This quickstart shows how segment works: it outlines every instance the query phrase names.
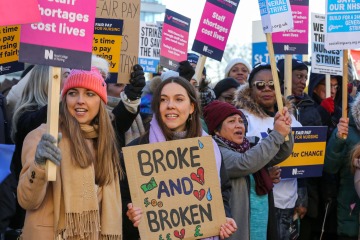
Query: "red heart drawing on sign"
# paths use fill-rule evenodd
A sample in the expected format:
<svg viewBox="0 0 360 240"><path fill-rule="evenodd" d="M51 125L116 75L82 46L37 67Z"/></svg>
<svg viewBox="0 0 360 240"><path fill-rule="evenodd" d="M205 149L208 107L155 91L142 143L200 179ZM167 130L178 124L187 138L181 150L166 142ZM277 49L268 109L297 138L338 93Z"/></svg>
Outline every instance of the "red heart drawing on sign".
<svg viewBox="0 0 360 240"><path fill-rule="evenodd" d="M172 19L172 16L167 15L167 19L170 20Z"/></svg>
<svg viewBox="0 0 360 240"><path fill-rule="evenodd" d="M177 230L174 231L174 236L180 239L183 239L185 236L185 229L181 229L180 232Z"/></svg>
<svg viewBox="0 0 360 240"><path fill-rule="evenodd" d="M202 185L204 185L205 180L204 179L204 169L201 167L200 166L197 170L197 174L195 173L191 173L190 178L191 176L191 179L197 182Z"/></svg>
<svg viewBox="0 0 360 240"><path fill-rule="evenodd" d="M199 190L201 191L195 190L193 192L194 196L200 201L204 198L205 194L205 190L203 189Z"/></svg>

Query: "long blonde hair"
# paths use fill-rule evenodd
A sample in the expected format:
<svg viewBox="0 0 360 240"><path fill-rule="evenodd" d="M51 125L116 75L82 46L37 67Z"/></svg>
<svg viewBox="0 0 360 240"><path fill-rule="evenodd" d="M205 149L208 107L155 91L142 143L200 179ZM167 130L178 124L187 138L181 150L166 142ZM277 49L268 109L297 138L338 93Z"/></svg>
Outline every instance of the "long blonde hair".
<svg viewBox="0 0 360 240"><path fill-rule="evenodd" d="M23 90L22 95L16 105L14 110L14 114L12 120L12 127L11 136L13 141L16 142L17 125L20 117L22 116L24 112L32 111L36 111L48 104L48 94L49 72L49 66L37 65L32 69L28 81L25 86Z"/></svg>
<svg viewBox="0 0 360 240"><path fill-rule="evenodd" d="M67 136L70 142L70 150L74 163L82 168L85 168L93 164L95 169L95 180L98 185L103 186L112 182L115 178L116 174L120 174L121 179L123 175L119 160L119 154L117 148L117 142L115 134L108 112L107 112L105 103L101 100L99 112L90 125L98 125L98 137L94 143L94 147L96 151L95 158L91 153L91 151L86 143L86 141L81 132L81 128L79 122L68 112L66 101L66 95L65 93L60 108L60 128L64 135Z"/></svg>

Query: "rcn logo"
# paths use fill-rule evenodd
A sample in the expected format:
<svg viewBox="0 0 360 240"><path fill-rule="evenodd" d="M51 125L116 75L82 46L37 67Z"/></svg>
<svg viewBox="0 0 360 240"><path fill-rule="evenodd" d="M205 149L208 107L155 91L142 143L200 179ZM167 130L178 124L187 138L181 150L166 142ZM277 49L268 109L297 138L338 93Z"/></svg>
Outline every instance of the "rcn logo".
<svg viewBox="0 0 360 240"><path fill-rule="evenodd" d="M53 60L54 55L53 50L51 50L45 49L45 53L44 58L47 59Z"/></svg>
<svg viewBox="0 0 360 240"><path fill-rule="evenodd" d="M288 45L284 45L284 51L289 51L294 52L296 49L296 47L291 47Z"/></svg>
<svg viewBox="0 0 360 240"><path fill-rule="evenodd" d="M204 45L203 48L203 52L205 52L211 54L213 53L213 50L209 49L207 45Z"/></svg>
<svg viewBox="0 0 360 240"><path fill-rule="evenodd" d="M292 169L292 175L302 175L306 172L303 170L298 170L297 168L293 168L295 169Z"/></svg>

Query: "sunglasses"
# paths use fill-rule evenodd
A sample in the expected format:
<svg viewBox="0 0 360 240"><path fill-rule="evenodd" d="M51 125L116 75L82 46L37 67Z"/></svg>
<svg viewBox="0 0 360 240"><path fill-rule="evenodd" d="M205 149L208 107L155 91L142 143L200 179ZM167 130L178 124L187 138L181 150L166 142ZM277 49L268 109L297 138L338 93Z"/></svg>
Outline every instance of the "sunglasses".
<svg viewBox="0 0 360 240"><path fill-rule="evenodd" d="M256 81L253 83L253 87L254 85L259 91L260 89L260 91L265 89L266 85L267 86L272 90L276 89L275 88L274 85L274 81L265 82L263 81Z"/></svg>

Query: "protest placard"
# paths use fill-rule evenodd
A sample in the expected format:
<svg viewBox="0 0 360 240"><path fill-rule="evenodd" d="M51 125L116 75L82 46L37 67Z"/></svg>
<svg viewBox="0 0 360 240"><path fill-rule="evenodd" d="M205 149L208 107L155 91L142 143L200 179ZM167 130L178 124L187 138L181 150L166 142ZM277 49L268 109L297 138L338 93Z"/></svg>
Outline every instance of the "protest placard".
<svg viewBox="0 0 360 240"><path fill-rule="evenodd" d="M294 144L293 151L290 157L278 165L281 167L281 178L295 178L314 177L321 176L324 162L325 154L327 131L327 127L321 127L296 127L292 128L292 133L294 137Z"/></svg>
<svg viewBox="0 0 360 240"><path fill-rule="evenodd" d="M160 65L169 69L173 70L177 70L179 62L187 60L187 53L190 24L191 19L177 13L166 8L164 22L162 32L162 36L160 52Z"/></svg>
<svg viewBox="0 0 360 240"><path fill-rule="evenodd" d="M290 0L291 7L294 26L294 28L282 32L278 32L273 34L273 40L274 50L276 54L308 54L308 36L309 30L308 32L309 18L309 0Z"/></svg>
<svg viewBox="0 0 360 240"><path fill-rule="evenodd" d="M41 21L40 13L38 7L38 0L0 0L0 26L3 26L21 24L32 23Z"/></svg>
<svg viewBox="0 0 360 240"><path fill-rule="evenodd" d="M139 39L140 43L139 54L139 63L143 68L145 72L156 73L158 72L159 63L160 59L160 48L162 33L162 23L156 23L140 22L140 32Z"/></svg>
<svg viewBox="0 0 360 240"><path fill-rule="evenodd" d="M123 20L117 19L111 19L95 18L95 26L93 42L93 53L96 55L105 59L109 62L109 72L110 76L108 76L107 82L112 83L116 83L118 78L118 71L120 63L120 53L121 49L123 24Z"/></svg>
<svg viewBox="0 0 360 240"><path fill-rule="evenodd" d="M288 30L293 28L293 19L289 0L258 0L259 4L260 12L262 23L264 33L271 33L283 31Z"/></svg>
<svg viewBox="0 0 360 240"><path fill-rule="evenodd" d="M39 9L43 20L39 23L27 24L21 26L20 49L19 61L30 63L60 67L83 69L89 70L91 65L92 44L93 38L96 3L96 0L83 0L55 1L39 0Z"/></svg>
<svg viewBox="0 0 360 240"><path fill-rule="evenodd" d="M218 235L221 224L225 223L225 215L214 151L212 137L203 137L172 141L128 147L123 148L126 169L133 205L142 208L143 213L139 228L141 240L176 239L184 240L197 239Z"/></svg>
<svg viewBox="0 0 360 240"><path fill-rule="evenodd" d="M202 55L209 57L216 60L221 61L226 45L236 11L240 0L225 1L221 0L207 0L205 4L198 28L192 48L192 51L198 52Z"/></svg>
<svg viewBox="0 0 360 240"><path fill-rule="evenodd" d="M6 74L14 72L24 70L24 63L18 62L19 54L20 35L20 31L21 25L13 25L11 26L6 26L0 27L0 75Z"/></svg>
<svg viewBox="0 0 360 240"><path fill-rule="evenodd" d="M140 11L140 0L97 0L96 15L97 18L117 19L121 19L124 21L122 42L120 60L120 64L118 70L118 78L117 82L122 83L128 83L130 78L130 74L132 71L132 66L138 63L139 39Z"/></svg>
<svg viewBox="0 0 360 240"><path fill-rule="evenodd" d="M325 32L326 36L325 41L325 45L326 49L331 50L355 49L360 47L360 0L326 0L326 23Z"/></svg>
<svg viewBox="0 0 360 240"><path fill-rule="evenodd" d="M267 46L266 37L264 33L263 33L261 20L257 20L259 21L253 21L252 24L252 64L253 66L259 63L270 63L270 58ZM284 54L275 54L275 61L278 62L278 60L286 58ZM291 54L294 59L302 60L303 58L301 54Z"/></svg>
<svg viewBox="0 0 360 240"><path fill-rule="evenodd" d="M325 41L327 37L325 34L325 15L322 14L312 13L311 18L311 38L312 46L311 71L315 73L323 74L338 75L342 75L343 71L343 50L328 50L325 45Z"/></svg>

